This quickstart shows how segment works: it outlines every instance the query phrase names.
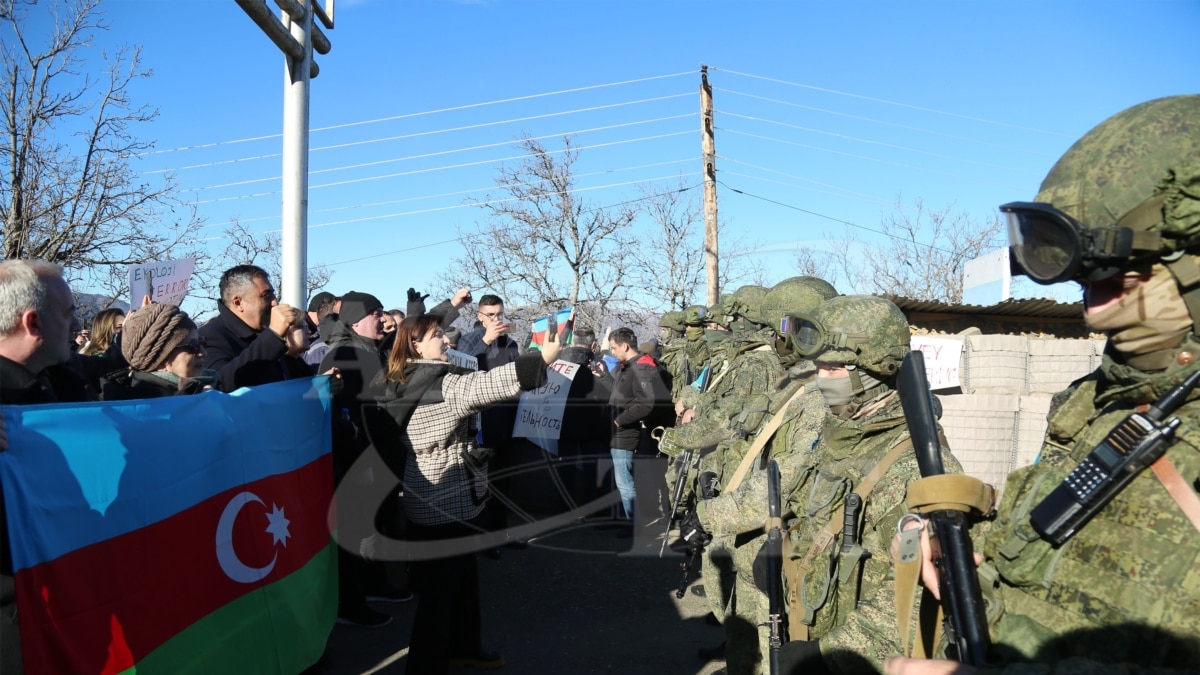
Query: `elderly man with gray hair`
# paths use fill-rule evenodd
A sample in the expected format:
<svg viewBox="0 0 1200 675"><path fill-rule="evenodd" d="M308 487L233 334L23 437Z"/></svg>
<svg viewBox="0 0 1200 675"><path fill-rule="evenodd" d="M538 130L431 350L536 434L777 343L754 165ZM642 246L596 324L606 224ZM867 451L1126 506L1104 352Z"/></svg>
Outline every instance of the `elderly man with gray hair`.
<svg viewBox="0 0 1200 675"><path fill-rule="evenodd" d="M79 401L89 399L84 381L66 365L73 351L71 341L80 324L76 317L72 293L58 266L41 261L9 260L0 263L0 404L16 405ZM0 673L19 673L23 671L12 565L2 498L0 498ZM7 439L0 433L0 450L6 449Z"/></svg>

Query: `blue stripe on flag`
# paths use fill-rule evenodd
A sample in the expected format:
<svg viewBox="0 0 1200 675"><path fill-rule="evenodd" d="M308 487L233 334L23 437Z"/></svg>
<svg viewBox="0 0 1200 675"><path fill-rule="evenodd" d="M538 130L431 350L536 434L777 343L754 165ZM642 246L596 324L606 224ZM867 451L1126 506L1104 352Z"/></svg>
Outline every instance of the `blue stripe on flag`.
<svg viewBox="0 0 1200 675"><path fill-rule="evenodd" d="M26 569L74 550L156 523L226 490L269 476L294 471L331 450L329 378L319 376L240 390L228 395L216 392L133 401L0 407L8 428L9 450L0 454L0 467L14 570ZM27 523L53 516L53 527L38 527L39 537L11 536Z"/></svg>

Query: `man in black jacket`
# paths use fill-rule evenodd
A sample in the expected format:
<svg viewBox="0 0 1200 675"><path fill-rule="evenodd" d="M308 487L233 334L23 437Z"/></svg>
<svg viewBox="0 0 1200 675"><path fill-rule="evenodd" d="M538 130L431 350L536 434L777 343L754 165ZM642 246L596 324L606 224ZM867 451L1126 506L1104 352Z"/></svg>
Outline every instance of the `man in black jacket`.
<svg viewBox="0 0 1200 675"><path fill-rule="evenodd" d="M218 303L219 315L200 328L199 335L207 341L204 367L219 372L219 390L229 393L242 387L271 383L313 375L310 369L300 357L307 347L307 342L303 316L298 308L279 303L266 271L254 265L239 265L223 272L219 286L221 299Z"/></svg>
<svg viewBox="0 0 1200 675"><path fill-rule="evenodd" d="M636 493L633 474L633 458L657 411L671 407L670 385L662 378L658 364L652 356L639 352L635 334L631 329L623 327L609 335L610 349L619 362L613 373L614 381L609 403L612 420L610 450L614 465L614 476L627 519L633 520Z"/></svg>
<svg viewBox="0 0 1200 675"><path fill-rule="evenodd" d="M84 380L66 366L73 351L71 341L80 324L76 317L72 293L58 266L40 261L10 260L0 263L0 404L15 405L83 401L89 398ZM23 670L12 564L2 497L0 495L0 673L19 675Z"/></svg>

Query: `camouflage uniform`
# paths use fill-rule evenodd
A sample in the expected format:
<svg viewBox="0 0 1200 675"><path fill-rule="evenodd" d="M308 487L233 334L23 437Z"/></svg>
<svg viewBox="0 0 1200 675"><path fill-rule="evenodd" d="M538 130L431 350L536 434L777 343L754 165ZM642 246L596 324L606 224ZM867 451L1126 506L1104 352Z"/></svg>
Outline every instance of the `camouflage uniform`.
<svg viewBox="0 0 1200 675"><path fill-rule="evenodd" d="M673 342L670 349L663 349L663 362L672 376L672 400L678 400L681 390L692 383L700 374L708 360L708 347L702 321L707 308L693 306L684 311L682 320L685 325L684 339Z"/></svg>
<svg viewBox="0 0 1200 675"><path fill-rule="evenodd" d="M1047 433L1038 462L1009 475L996 521L975 546L987 556L992 591L999 600L999 619L991 626L997 666L979 672L1028 673L1200 673L1200 534L1150 469L1139 474L1068 541L1054 549L1029 526L1029 514L1134 407L1153 401L1199 368L1200 341L1196 337L1195 285L1177 282L1175 295L1147 296L1145 288L1168 269L1175 280L1197 263L1196 238L1200 225L1200 95L1160 98L1119 113L1085 135L1060 159L1045 180L1035 202L1051 205L1086 228L1124 224L1138 234L1158 234L1152 254L1111 263L1121 271L1151 272L1131 288L1128 284L1116 304L1101 305L1084 317L1094 331L1108 310L1128 300L1137 313L1122 326L1102 325L1110 340L1102 367L1053 399ZM1182 420L1176 440L1163 457L1195 489L1200 490L1200 392L1194 391L1174 414ZM1171 312L1190 319L1190 326L1178 340L1152 322L1165 320ZM1025 255L1053 255L1055 248L1042 242L1021 252ZM1138 340L1163 340L1151 348L1137 348ZM1150 205L1150 219L1135 218Z"/></svg>

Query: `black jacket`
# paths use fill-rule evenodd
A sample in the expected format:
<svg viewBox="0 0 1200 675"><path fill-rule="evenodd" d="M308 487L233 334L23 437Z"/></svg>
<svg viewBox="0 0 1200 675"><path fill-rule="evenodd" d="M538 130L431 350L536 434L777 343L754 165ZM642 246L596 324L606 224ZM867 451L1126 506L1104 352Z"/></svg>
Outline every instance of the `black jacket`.
<svg viewBox="0 0 1200 675"><path fill-rule="evenodd" d="M657 408L671 404L670 388L660 375L658 364L651 355L640 353L619 364L613 375L615 380L609 402L612 425L611 448L635 451L639 445L642 422L650 418Z"/></svg>
<svg viewBox="0 0 1200 675"><path fill-rule="evenodd" d="M486 329L481 328L464 335L459 342L460 350L478 359L479 371L485 371L495 369L517 360L519 353L517 343L507 335L502 335L490 345L485 345L481 340ZM514 401L497 404L480 412L482 446L495 448L500 444L512 441L512 433L517 413L518 403Z"/></svg>
<svg viewBox="0 0 1200 675"><path fill-rule="evenodd" d="M229 393L239 388L283 381L313 375L310 367L299 357L288 356L286 342L267 328L257 331L248 326L221 302L217 302L219 314L199 329L199 335L207 340L204 367L219 372L219 390Z"/></svg>
<svg viewBox="0 0 1200 675"><path fill-rule="evenodd" d="M377 343L354 332L352 327L340 321L329 323L321 322L329 347L321 361L317 371L322 373L336 366L341 372L341 385L333 396L333 446L335 475L339 480L350 467L366 446L366 437L362 430L362 403L370 399L367 388L376 378L380 378L384 368L384 362ZM348 413L348 417L354 426L346 425L342 420L341 412L344 408Z"/></svg>

